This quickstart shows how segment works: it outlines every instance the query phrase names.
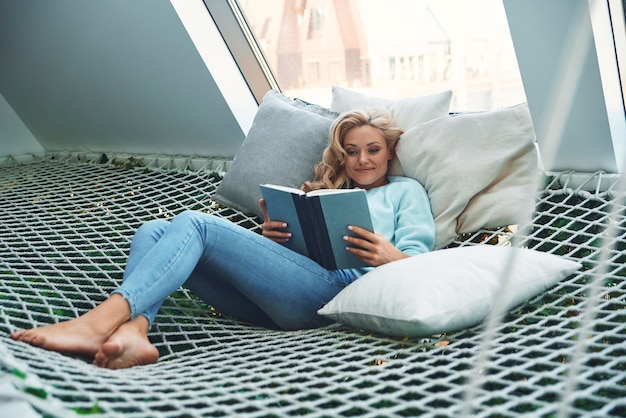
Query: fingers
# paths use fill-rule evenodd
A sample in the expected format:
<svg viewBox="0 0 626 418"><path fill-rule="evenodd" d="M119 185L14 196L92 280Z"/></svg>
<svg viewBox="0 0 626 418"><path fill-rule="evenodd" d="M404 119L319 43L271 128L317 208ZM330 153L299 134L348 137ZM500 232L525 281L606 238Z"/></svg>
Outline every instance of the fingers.
<svg viewBox="0 0 626 418"><path fill-rule="evenodd" d="M277 230L286 228L287 226L288 225L284 222L278 221L267 221L267 222L262 223L261 228L263 232L285 232L283 231L277 231Z"/></svg>
<svg viewBox="0 0 626 418"><path fill-rule="evenodd" d="M264 222L261 226L262 234L263 236L278 242L285 242L291 237L290 233L277 230L279 229L288 227L286 223L278 221L271 221L268 214L265 199L261 198L259 200L259 204L263 213L264 218Z"/></svg>
<svg viewBox="0 0 626 418"><path fill-rule="evenodd" d="M344 240L350 244L345 249L369 265L375 267L404 257L403 253L392 245L388 240L378 233L373 233L362 228L356 227L349 227L350 231L358 235L357 237L350 235L344 236Z"/></svg>
<svg viewBox="0 0 626 418"><path fill-rule="evenodd" d="M373 257L375 257L377 250L377 246L368 240L350 235L347 235L342 238L350 245L346 246L346 250L354 255L369 265L373 265ZM349 227L352 232L358 233L357 231Z"/></svg>
<svg viewBox="0 0 626 418"><path fill-rule="evenodd" d="M356 226L352 225L348 225L348 230L362 238L363 238L368 241L371 241L375 240L376 234L366 229Z"/></svg>
<svg viewBox="0 0 626 418"><path fill-rule="evenodd" d="M259 200L259 204L262 210L264 217L264 222L266 222L270 221L269 216L267 211L265 199L261 198Z"/></svg>
<svg viewBox="0 0 626 418"><path fill-rule="evenodd" d="M265 201L262 197L259 202L261 208L264 216L264 222L261 226L262 234L265 237L277 242L287 242L291 237L291 233L283 231L279 231L279 229L283 229L287 227L286 223L279 221L271 221L268 214Z"/></svg>
<svg viewBox="0 0 626 418"><path fill-rule="evenodd" d="M372 249L379 245L380 239L380 235L369 231L365 229L355 226L348 226L348 230L357 235L359 235L355 237L354 235L344 235L344 240L356 246L361 247L367 249Z"/></svg>
<svg viewBox="0 0 626 418"><path fill-rule="evenodd" d="M278 221L266 221L261 225L262 235L265 237L277 242L285 242L289 240L293 234L289 232L279 230L287 227L286 223Z"/></svg>
<svg viewBox="0 0 626 418"><path fill-rule="evenodd" d="M376 246L370 242L366 240L348 235L343 237L343 240L350 244L347 249L351 250L355 250L360 249L363 251L370 251L375 250Z"/></svg>

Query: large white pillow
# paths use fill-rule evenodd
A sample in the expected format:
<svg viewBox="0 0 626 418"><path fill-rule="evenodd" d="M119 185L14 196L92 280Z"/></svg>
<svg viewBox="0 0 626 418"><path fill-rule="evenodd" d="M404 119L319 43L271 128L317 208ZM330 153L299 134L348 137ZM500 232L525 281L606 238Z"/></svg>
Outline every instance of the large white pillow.
<svg viewBox="0 0 626 418"><path fill-rule="evenodd" d="M383 265L367 273L349 285L317 312L335 321L355 328L393 336L425 337L466 328L478 324L486 318L492 310L496 298L509 310L528 299L545 291L580 268L581 264L558 256L527 249L487 245L479 245L440 250L422 254Z"/></svg>
<svg viewBox="0 0 626 418"><path fill-rule="evenodd" d="M472 232L485 228L499 227L529 221L533 208L539 169L535 144L535 135L527 104L519 105L498 110L445 116L421 124L405 132L398 143L396 152L404 174L419 181L427 190L436 226L436 236L435 249L444 248L460 233Z"/></svg>

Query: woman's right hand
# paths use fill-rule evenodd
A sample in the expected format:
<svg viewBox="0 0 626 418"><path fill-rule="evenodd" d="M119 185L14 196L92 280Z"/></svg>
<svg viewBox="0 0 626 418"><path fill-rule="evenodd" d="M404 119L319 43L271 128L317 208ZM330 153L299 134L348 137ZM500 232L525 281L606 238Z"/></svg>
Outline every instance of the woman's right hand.
<svg viewBox="0 0 626 418"><path fill-rule="evenodd" d="M287 223L280 221L274 221L270 220L266 207L265 199L260 198L259 203L264 215L264 221L261 227L263 236L277 242L281 243L289 241L291 237L291 233L279 230L287 227Z"/></svg>

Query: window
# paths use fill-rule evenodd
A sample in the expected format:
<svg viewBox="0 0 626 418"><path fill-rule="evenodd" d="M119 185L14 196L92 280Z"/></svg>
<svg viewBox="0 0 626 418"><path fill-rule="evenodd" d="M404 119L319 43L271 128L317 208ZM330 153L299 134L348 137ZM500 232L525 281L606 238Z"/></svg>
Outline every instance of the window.
<svg viewBox="0 0 626 418"><path fill-rule="evenodd" d="M382 3L378 0L239 0L240 5L284 94L328 106L331 99L331 85L337 85L357 89L367 94L395 99L435 93L449 89L454 91L452 110L484 110L517 104L526 100L501 0L387 0Z"/></svg>
<svg viewBox="0 0 626 418"><path fill-rule="evenodd" d="M322 31L324 27L325 20L324 13L324 8L314 8L310 10L309 26L308 33L308 38L310 38L322 36Z"/></svg>
<svg viewBox="0 0 626 418"><path fill-rule="evenodd" d="M329 81L332 83L336 83L341 81L342 79L341 62L338 60L332 60L328 62L329 66Z"/></svg>
<svg viewBox="0 0 626 418"><path fill-rule="evenodd" d="M306 80L310 84L316 85L319 80L320 80L320 76L319 63L317 62L309 62L307 65L308 69L306 74L307 74Z"/></svg>

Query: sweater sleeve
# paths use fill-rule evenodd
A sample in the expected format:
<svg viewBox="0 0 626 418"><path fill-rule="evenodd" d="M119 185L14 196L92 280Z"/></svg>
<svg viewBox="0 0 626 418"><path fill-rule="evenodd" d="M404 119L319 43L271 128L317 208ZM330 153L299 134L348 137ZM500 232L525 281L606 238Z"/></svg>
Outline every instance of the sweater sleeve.
<svg viewBox="0 0 626 418"><path fill-rule="evenodd" d="M415 180L405 177L389 176L390 184L368 190L368 201L375 231L386 237L392 244L406 255L411 256L427 252L433 249L435 240L435 227L428 196L423 186ZM359 276L373 269L375 267L365 267L352 270Z"/></svg>
<svg viewBox="0 0 626 418"><path fill-rule="evenodd" d="M397 204L395 216L395 246L407 255L411 256L427 252L433 250L435 239L435 227L429 199L423 186L415 180L411 181L403 181L399 183L397 198Z"/></svg>

